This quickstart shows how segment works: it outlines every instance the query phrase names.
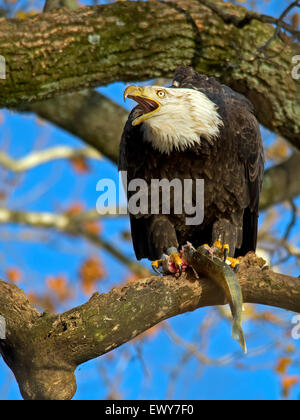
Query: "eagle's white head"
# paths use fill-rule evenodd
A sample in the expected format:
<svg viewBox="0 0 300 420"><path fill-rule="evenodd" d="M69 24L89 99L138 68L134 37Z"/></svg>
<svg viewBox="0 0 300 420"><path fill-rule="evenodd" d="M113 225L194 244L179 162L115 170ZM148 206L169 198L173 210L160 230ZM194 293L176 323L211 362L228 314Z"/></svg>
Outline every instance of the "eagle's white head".
<svg viewBox="0 0 300 420"><path fill-rule="evenodd" d="M163 153L169 154L174 150L183 151L192 146L197 144L201 145L201 138L204 138L211 143L218 136L220 127L223 123L218 113L216 104L209 99L206 95L199 91L193 89L177 88L168 88L157 86L148 86L144 87L130 86L124 90L124 100L128 97L136 101L139 105L136 110L136 116L131 124L135 126L143 123L144 137L147 141L151 142L153 147Z"/></svg>

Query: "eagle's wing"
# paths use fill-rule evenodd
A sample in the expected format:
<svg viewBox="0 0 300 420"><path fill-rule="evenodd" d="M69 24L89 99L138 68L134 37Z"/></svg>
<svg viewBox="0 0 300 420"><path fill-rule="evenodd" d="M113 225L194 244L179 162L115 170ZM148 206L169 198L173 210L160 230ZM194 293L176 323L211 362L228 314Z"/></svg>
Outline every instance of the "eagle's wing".
<svg viewBox="0 0 300 420"><path fill-rule="evenodd" d="M202 92L218 106L218 110L223 121L227 121L227 125L224 129L228 129L231 135L227 137L230 142L227 146L238 155L238 161L232 159L233 167L227 169L227 173L232 182L228 183L224 179L224 184L227 191L235 197L240 206L244 211L242 230L242 240L237 242L237 248L236 255L244 255L248 252L256 249L257 235L258 213L259 196L262 184L264 169L264 155L259 125L254 115L253 107L250 101L245 97L234 91L228 87L217 82L214 78L199 74L189 67L180 67L175 71L172 87L196 89Z"/></svg>
<svg viewBox="0 0 300 420"><path fill-rule="evenodd" d="M145 163L145 155L143 152L141 138L142 133L139 125L135 127L131 125L135 115L137 106L131 112L125 125L121 138L119 155L118 170L127 172L127 182L136 178L139 170ZM148 244L144 234L145 230L145 224L146 222L144 218L138 218L130 214L131 235L132 237L134 249L137 259L145 258L149 254L148 249ZM135 144L135 148L128 147L126 146L133 143ZM140 156L137 162L136 156Z"/></svg>
<svg viewBox="0 0 300 420"><path fill-rule="evenodd" d="M241 248L237 252L237 256L244 255L250 251L255 251L257 242L258 216L259 197L263 180L264 168L264 154L259 127L256 119L252 112L245 112L244 115L239 116L239 122L240 134L236 135L239 146L238 154L241 161L244 165L245 171L245 175L248 191L249 203L244 212L243 227L243 238Z"/></svg>

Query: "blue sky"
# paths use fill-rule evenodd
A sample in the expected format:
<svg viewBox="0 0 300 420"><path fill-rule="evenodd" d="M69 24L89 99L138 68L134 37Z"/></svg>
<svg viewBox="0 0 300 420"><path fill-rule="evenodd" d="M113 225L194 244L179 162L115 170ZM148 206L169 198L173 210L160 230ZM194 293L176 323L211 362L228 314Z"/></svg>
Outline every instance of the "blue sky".
<svg viewBox="0 0 300 420"><path fill-rule="evenodd" d="M108 356L85 363L77 369L78 390L74 399L106 399L108 390L107 384L117 384L118 396L127 399L162 399L169 395L175 399L280 399L280 380L273 370L278 357L286 354L285 345L291 343L300 349L300 343L291 341L285 334L288 328L282 328L265 323L245 322L244 326L249 346L249 357L242 356L237 344L231 339L229 322L221 319L213 307L178 316L169 321L174 331L186 341L201 345L205 354L212 358L218 358L228 354L235 354L234 362L227 366L213 367L201 365L194 356L183 362L184 348L173 343L163 329L158 331L157 335L123 345ZM66 237L56 232L33 230L18 226L0 226L0 278L5 279L7 267L19 267L25 274L19 286L27 292L32 291L42 293L45 289L45 279L47 275L66 274L76 295L71 304L60 304L59 312L86 301L87 297L82 294L79 285L79 272L81 264L91 255L101 255L108 275L98 286L98 292L106 292L114 285L119 284L129 274L127 269L105 252L90 245L80 238ZM26 173L18 183L18 188L10 190L9 198L4 204L10 208L37 211L63 211L74 202L85 201L87 208L95 208L97 197L96 183L102 177L117 179L117 168L106 160L101 162L91 161L89 173L77 176L69 162L62 161L49 163L38 167ZM73 147L82 147L82 141L46 122L41 122L33 115L20 115L11 111L2 110L3 121L0 126L0 149L18 159L36 148L42 149L58 145L69 145ZM103 221L103 237L118 247L128 256L134 259L134 254L130 243L122 239L121 232L130 229L126 217ZM0 359L0 399L20 399L20 393L10 371ZM124 84L116 83L98 90L125 107L122 98ZM275 0L260 4L262 12L278 16L286 6L287 2ZM278 233L282 233L289 221L286 207L279 206L281 217L275 228ZM172 393L168 394L170 376L174 371L174 367L182 367L181 373ZM296 275L300 271L292 258L284 267L285 272ZM205 341L202 335L203 322L216 318ZM276 309L277 314L289 325L294 314ZM293 229L292 237L295 244L299 243L299 221ZM292 390L291 399L299 399L300 391L299 385ZM264 129L263 134L267 144L273 141L273 137ZM0 175L14 181L13 175L0 170ZM299 374L298 365L291 366L291 373ZM262 312L268 309L261 306L258 310ZM24 232L28 234L26 239L22 239ZM127 109L132 106L128 102Z"/></svg>

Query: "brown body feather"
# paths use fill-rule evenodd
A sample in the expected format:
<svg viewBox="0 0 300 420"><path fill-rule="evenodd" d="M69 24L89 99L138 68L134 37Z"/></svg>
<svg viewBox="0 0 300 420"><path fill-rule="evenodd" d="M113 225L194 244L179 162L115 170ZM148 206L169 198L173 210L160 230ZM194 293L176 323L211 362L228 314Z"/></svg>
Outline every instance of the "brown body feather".
<svg viewBox="0 0 300 420"><path fill-rule="evenodd" d="M178 247L189 241L196 247L205 243L211 243L219 238L230 245L230 254L236 256L243 255L256 248L257 234L258 204L264 168L263 150L259 126L253 112L252 105L245 97L218 83L215 79L200 75L188 67L180 67L175 73L174 79L176 88L198 89L218 106L218 112L224 123L216 140L212 144L204 139L197 145L183 151L173 151L169 155L153 149L151 143L145 140L141 124L133 128L132 124L136 111L136 107L131 113L125 126L121 141L120 149L119 170L127 171L129 181L135 178L142 178L150 185L151 179L204 179L205 196L204 207L204 219L203 224L186 226L186 214L172 214L173 204L171 195L171 215L155 214L143 215L130 215L132 238L137 259L146 258L151 260L158 259L170 247Z"/></svg>

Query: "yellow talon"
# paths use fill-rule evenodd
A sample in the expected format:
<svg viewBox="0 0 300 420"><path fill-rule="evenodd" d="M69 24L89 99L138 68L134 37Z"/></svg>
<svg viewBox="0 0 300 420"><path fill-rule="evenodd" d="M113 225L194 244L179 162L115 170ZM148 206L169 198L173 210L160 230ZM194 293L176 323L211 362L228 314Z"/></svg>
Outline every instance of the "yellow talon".
<svg viewBox="0 0 300 420"><path fill-rule="evenodd" d="M213 247L215 247L219 249L223 249L223 246L220 240L218 240L214 242Z"/></svg>
<svg viewBox="0 0 300 420"><path fill-rule="evenodd" d="M226 250L227 250L229 254L229 245L228 244L224 244L223 247L224 252Z"/></svg>
<svg viewBox="0 0 300 420"><path fill-rule="evenodd" d="M237 271L239 264L239 260L235 258L229 257L228 258L227 256L226 261L229 261L231 266L234 271Z"/></svg>
<svg viewBox="0 0 300 420"><path fill-rule="evenodd" d="M160 270L159 272L159 267L161 267L164 261L163 259L161 259L153 261L151 265L152 265L153 270L158 274L161 274Z"/></svg>
<svg viewBox="0 0 300 420"><path fill-rule="evenodd" d="M170 255L170 261L174 263L177 267L178 266L182 264L182 261L180 255L177 253L175 252Z"/></svg>
<svg viewBox="0 0 300 420"><path fill-rule="evenodd" d="M224 246L219 239L213 243L212 247L206 244L205 244L201 246L205 247L210 250L210 252L220 258L224 257L224 262L229 262L231 267L234 271L237 271L239 266L239 260L228 256L229 254L230 249L229 245L225 243Z"/></svg>
<svg viewBox="0 0 300 420"><path fill-rule="evenodd" d="M223 245L220 240L218 240L214 242L212 248L213 251L217 256L221 258L223 257L224 259L225 262L229 254L229 246L230 245L226 244Z"/></svg>
<svg viewBox="0 0 300 420"><path fill-rule="evenodd" d="M225 263L229 255L229 246L228 244L224 244L223 247L222 251L223 250L224 259Z"/></svg>
<svg viewBox="0 0 300 420"><path fill-rule="evenodd" d="M182 260L179 254L180 253L175 252L170 254L170 262L174 264L175 268L178 269L179 275L183 274L182 273Z"/></svg>
<svg viewBox="0 0 300 420"><path fill-rule="evenodd" d="M212 249L217 249L216 253L220 258L223 256L225 262L230 262L230 265L234 271L237 271L239 265L239 261L237 259L230 257L229 256L230 249L229 245L225 243L224 246L219 239L218 241L214 242Z"/></svg>

